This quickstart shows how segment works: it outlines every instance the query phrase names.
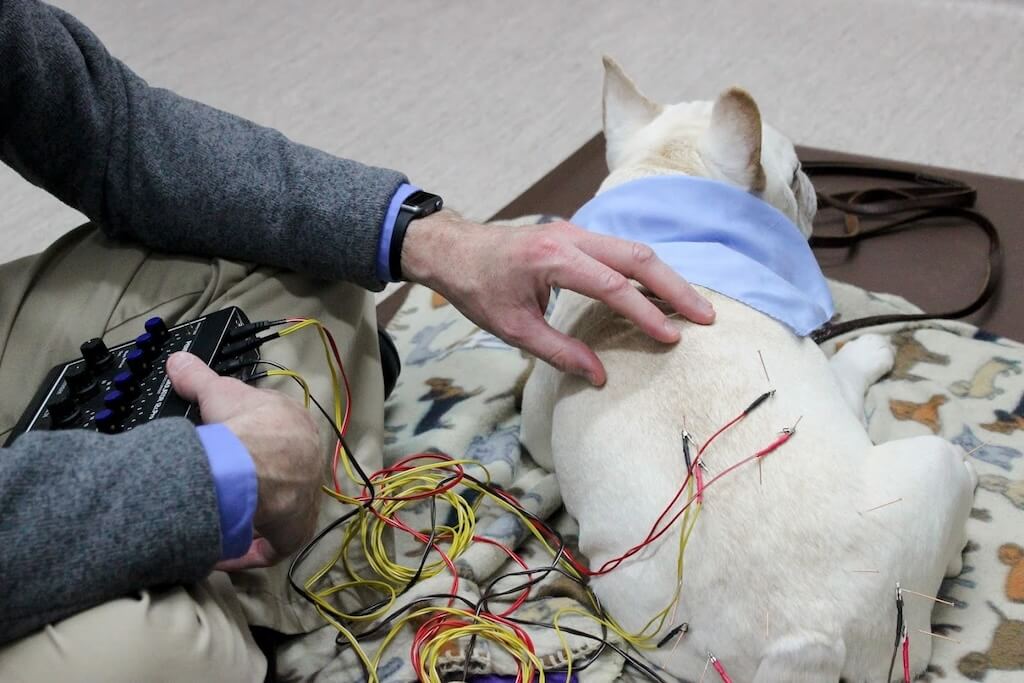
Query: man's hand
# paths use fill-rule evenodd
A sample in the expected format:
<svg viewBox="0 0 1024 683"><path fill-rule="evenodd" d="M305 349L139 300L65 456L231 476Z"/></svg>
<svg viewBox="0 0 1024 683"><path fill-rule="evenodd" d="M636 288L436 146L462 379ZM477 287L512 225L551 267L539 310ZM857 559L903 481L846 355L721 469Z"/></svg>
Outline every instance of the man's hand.
<svg viewBox="0 0 1024 683"><path fill-rule="evenodd" d="M679 332L663 313L629 281L636 280L672 306L677 312L696 323L709 324L715 319L712 305L654 254L648 246L591 233L566 222L514 227L487 227L466 220L447 210L410 223L402 249L402 271L409 279L438 291L476 324L508 342L535 355L559 369L581 375L599 387L606 381L605 369L593 351L583 343L551 328L544 317L552 287L565 288L601 301L636 324L652 338L669 344L679 340Z"/></svg>
<svg viewBox="0 0 1024 683"><path fill-rule="evenodd" d="M323 472L323 465L317 427L309 413L296 401L282 393L254 388L232 378L221 377L194 355L176 352L167 361L167 371L175 392L185 400L198 404L204 423L222 423L244 444L253 460L258 480L258 503L254 519L255 537L249 551L241 557L219 563L217 569L233 570L272 565L301 547L315 531Z"/></svg>

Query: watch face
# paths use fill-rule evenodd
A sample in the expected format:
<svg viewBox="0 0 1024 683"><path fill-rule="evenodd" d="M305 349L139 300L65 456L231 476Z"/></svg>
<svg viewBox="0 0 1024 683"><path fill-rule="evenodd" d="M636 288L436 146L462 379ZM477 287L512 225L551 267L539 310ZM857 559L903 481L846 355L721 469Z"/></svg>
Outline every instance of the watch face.
<svg viewBox="0 0 1024 683"><path fill-rule="evenodd" d="M428 215L440 210L443 206L443 202L442 198L436 195L422 191L417 191L410 195L403 203L403 207L412 210L415 215L420 216Z"/></svg>

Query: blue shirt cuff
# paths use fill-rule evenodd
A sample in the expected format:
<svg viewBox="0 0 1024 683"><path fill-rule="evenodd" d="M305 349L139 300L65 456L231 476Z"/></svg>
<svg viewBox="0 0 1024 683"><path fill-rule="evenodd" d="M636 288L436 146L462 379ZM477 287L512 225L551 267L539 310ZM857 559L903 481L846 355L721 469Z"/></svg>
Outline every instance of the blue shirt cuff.
<svg viewBox="0 0 1024 683"><path fill-rule="evenodd" d="M222 560L237 558L245 554L250 547L253 539L253 521L258 499L258 484L255 467L249 452L239 439L223 424L199 425L195 431L207 454L217 497L222 544Z"/></svg>
<svg viewBox="0 0 1024 683"><path fill-rule="evenodd" d="M390 267L390 249L394 228L400 208L404 200L421 189L408 183L403 183L398 188L393 196L386 214L380 235L377 254L377 278L384 282L394 282Z"/></svg>

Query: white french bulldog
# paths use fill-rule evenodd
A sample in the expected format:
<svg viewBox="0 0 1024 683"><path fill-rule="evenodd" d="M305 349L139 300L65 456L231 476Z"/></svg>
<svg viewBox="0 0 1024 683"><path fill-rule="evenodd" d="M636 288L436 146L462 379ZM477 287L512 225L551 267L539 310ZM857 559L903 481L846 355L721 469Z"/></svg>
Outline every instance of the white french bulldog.
<svg viewBox="0 0 1024 683"><path fill-rule="evenodd" d="M896 586L935 596L943 577L959 574L976 477L962 450L939 437L920 437L873 445L866 431L862 412L866 389L892 368L893 351L883 337L868 334L846 344L829 360L812 340L756 309L703 287L718 315L713 325L701 326L676 318L682 340L671 348L657 343L602 304L565 290L559 295L551 324L595 348L607 370L607 383L602 389L539 364L524 393L522 439L537 463L556 471L567 510L579 521L579 546L593 570L642 541L686 477L680 430L685 429L700 444L770 387L777 393L716 440L703 456L707 480L774 441L783 429L801 419L791 439L757 464L751 461L705 490L703 509L685 550L681 597L674 620L665 622L654 642L685 621L690 629L679 641L647 653L670 674L696 680L713 652L735 682L885 681L896 636ZM661 106L643 96L615 62L605 58L604 127L610 172L598 195L642 177L684 175L716 180L768 202L809 236L815 208L814 193L789 140L762 120L753 98L732 88L714 101ZM591 580L597 596L621 626L634 634L669 605L677 587L678 522L671 532L611 572ZM903 600L913 675L923 672L932 652L929 631L933 602L909 595ZM904 680L898 657L893 680Z"/></svg>

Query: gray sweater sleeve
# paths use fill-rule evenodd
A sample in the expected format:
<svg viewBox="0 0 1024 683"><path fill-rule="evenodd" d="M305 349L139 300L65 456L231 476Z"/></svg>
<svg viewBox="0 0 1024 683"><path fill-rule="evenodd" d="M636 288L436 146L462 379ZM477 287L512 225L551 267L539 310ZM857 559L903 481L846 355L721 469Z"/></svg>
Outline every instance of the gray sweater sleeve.
<svg viewBox="0 0 1024 683"><path fill-rule="evenodd" d="M181 418L158 420L121 435L109 436L82 430L25 433L11 447L0 450L0 643L7 642L76 612L147 587L195 582L209 574L220 555L220 534L217 501L206 455L191 423Z"/></svg>
<svg viewBox="0 0 1024 683"><path fill-rule="evenodd" d="M241 259L275 265L323 278L348 280L373 290L382 288L374 268L379 236L390 199L405 177L398 172L370 167L291 142L280 133L148 84L109 54L90 31L70 15L35 0L0 0L0 158L26 178L84 213L113 237L134 239L159 250Z"/></svg>
<svg viewBox="0 0 1024 683"><path fill-rule="evenodd" d="M378 288L374 265L380 227L390 198L404 178L400 173L363 166L290 142L279 133L150 86L109 55L97 38L71 16L34 0L0 0L0 158L30 180L86 214L112 236L135 239L158 249L252 260ZM155 422L123 435L107 436L81 431L26 434L0 453L0 644L96 604L149 586L193 582L207 575L221 553L217 503L204 451L189 422L172 420Z"/></svg>

